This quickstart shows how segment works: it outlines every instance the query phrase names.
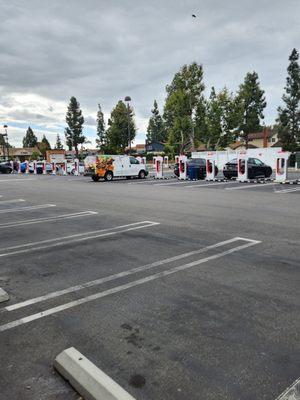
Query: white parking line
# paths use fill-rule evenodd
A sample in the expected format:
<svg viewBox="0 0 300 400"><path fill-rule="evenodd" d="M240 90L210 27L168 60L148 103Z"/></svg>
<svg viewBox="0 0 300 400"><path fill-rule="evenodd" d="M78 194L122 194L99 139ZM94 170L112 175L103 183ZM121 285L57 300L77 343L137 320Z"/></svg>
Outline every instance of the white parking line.
<svg viewBox="0 0 300 400"><path fill-rule="evenodd" d="M49 248L62 246L73 243L78 242L94 239L96 238L110 236L130 231L149 227L159 225L159 223L150 221L140 221L142 222L133 223L117 227L99 230L82 233L51 239L35 242L31 242L23 244L0 249L0 257L2 257L14 255Z"/></svg>
<svg viewBox="0 0 300 400"><path fill-rule="evenodd" d="M125 271L111 275L81 284L57 291L48 293L48 294L34 298L18 303L5 307L5 310L10 311L18 309L23 307L67 294L73 292L78 291L90 287L98 285L140 272L152 269L185 258L195 255L201 254L210 250L218 248L232 243L238 241L243 241L245 240L250 242L252 240L236 237L231 239L207 246L203 248L188 252L141 266ZM255 240L254 243L258 243Z"/></svg>
<svg viewBox="0 0 300 400"><path fill-rule="evenodd" d="M225 182L221 182L207 183L199 184L184 186L187 187L204 187L206 188L212 186L224 185L229 184L233 184L237 182L234 181L223 181Z"/></svg>
<svg viewBox="0 0 300 400"><path fill-rule="evenodd" d="M30 315L5 324L0 326L0 332L2 332L47 316L58 313L67 309L102 298L115 293L121 292L130 288L138 286L157 279L162 278L175 273L186 270L204 263L217 259L260 243L260 241L255 241L251 240L245 244L238 246L214 255L204 258L163 271L116 287L84 297L46 310L45 311Z"/></svg>
<svg viewBox="0 0 300 400"><path fill-rule="evenodd" d="M293 188L285 189L274 191L274 193L279 194L286 193L295 192L300 190L300 186L299 188Z"/></svg>
<svg viewBox="0 0 300 400"><path fill-rule="evenodd" d="M11 199L9 200L4 200L0 201L0 205L5 204L14 203L25 202L25 200L23 199Z"/></svg>
<svg viewBox="0 0 300 400"><path fill-rule="evenodd" d="M274 400L294 400L299 399L300 389L300 378L299 378L278 397Z"/></svg>
<svg viewBox="0 0 300 400"><path fill-rule="evenodd" d="M260 184L256 184L244 185L243 183L243 186L233 187L225 188L225 190L234 190L249 189L259 187L264 187L268 186L275 185L275 183L262 183Z"/></svg>
<svg viewBox="0 0 300 400"><path fill-rule="evenodd" d="M14 178L10 179L4 179L0 180L0 184L2 182L10 182L8 183L15 182L24 182L33 181L37 179L35 178Z"/></svg>
<svg viewBox="0 0 300 400"><path fill-rule="evenodd" d="M18 212L29 211L38 209L42 209L51 207L55 207L57 205L53 204L43 204L39 205L22 207L18 207L11 209L0 209L0 213L9 213L14 212L12 213Z"/></svg>
<svg viewBox="0 0 300 400"><path fill-rule="evenodd" d="M81 212L69 214L55 215L57 216L39 218L14 222L0 224L0 228L4 228L17 227L25 225L36 224L50 221L57 221L61 220L77 218L87 216L98 214L98 212L92 211L84 211L82 212Z"/></svg>

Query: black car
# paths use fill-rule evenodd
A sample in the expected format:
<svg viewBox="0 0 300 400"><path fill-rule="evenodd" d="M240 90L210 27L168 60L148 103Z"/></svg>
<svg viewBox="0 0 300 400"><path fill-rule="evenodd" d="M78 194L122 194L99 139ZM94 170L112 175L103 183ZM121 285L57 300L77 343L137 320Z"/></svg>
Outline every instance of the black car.
<svg viewBox="0 0 300 400"><path fill-rule="evenodd" d="M12 173L12 167L10 163L8 162L3 162L1 163L0 164L0 173L4 174L11 173Z"/></svg>
<svg viewBox="0 0 300 400"><path fill-rule="evenodd" d="M206 175L206 160L202 158L194 158L196 159L191 159L187 161L187 174L189 177L189 174L192 168L196 168L198 171L198 178L201 179L205 179ZM174 169L174 173L178 178L179 176L179 163L176 163ZM215 175L219 174L218 173L218 169L215 165Z"/></svg>
<svg viewBox="0 0 300 400"><path fill-rule="evenodd" d="M270 177L272 174L272 168L264 163L260 160L256 158L248 158L248 178L251 179L260 178L258 177L266 178ZM223 171L224 177L228 179L236 178L237 176L237 159L235 158L225 164ZM241 167L243 173L243 166L245 166L244 160L243 162L242 160Z"/></svg>

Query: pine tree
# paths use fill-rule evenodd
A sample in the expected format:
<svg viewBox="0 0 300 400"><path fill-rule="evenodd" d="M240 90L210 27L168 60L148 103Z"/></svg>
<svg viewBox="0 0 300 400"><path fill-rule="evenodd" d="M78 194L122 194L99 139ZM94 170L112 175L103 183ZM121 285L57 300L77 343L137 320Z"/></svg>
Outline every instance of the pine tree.
<svg viewBox="0 0 300 400"><path fill-rule="evenodd" d="M230 93L226 87L217 93L213 87L208 103L207 101L206 127L207 137L206 146L208 150L216 150L224 148L230 144L234 139L238 131L239 117L235 104L235 99L232 93Z"/></svg>
<svg viewBox="0 0 300 400"><path fill-rule="evenodd" d="M79 103L75 97L71 97L66 116L66 121L69 127L65 128L66 143L71 151L74 146L76 155L78 158L78 145L86 142L86 137L82 134L84 119Z"/></svg>
<svg viewBox="0 0 300 400"><path fill-rule="evenodd" d="M43 135L42 141L39 143L37 145L39 149L43 156L44 157L46 157L46 152L49 150L51 150L51 148L50 144L45 135Z"/></svg>
<svg viewBox="0 0 300 400"><path fill-rule="evenodd" d="M263 111L266 106L264 91L260 87L258 76L259 75L255 72L251 73L247 73L245 78L243 84L240 85L239 90L237 96L237 101L239 105L240 122L239 127L240 131L242 131L241 137L245 140L246 148L248 147L248 137L251 132L259 132L262 128L261 121L264 117Z"/></svg>
<svg viewBox="0 0 300 400"><path fill-rule="evenodd" d="M162 118L159 112L158 105L156 100L154 100L154 103L152 111L151 109L152 115L149 120L147 131L147 141L150 142L162 142L166 141L166 132L163 119Z"/></svg>
<svg viewBox="0 0 300 400"><path fill-rule="evenodd" d="M96 139L97 147L101 149L102 150L104 150L106 143L106 133L105 126L104 115L102 111L101 106L102 105L98 104L97 121L97 134L98 138Z"/></svg>
<svg viewBox="0 0 300 400"><path fill-rule="evenodd" d="M42 143L46 146L47 151L48 150L51 150L51 146L48 140L44 134L41 142Z"/></svg>
<svg viewBox="0 0 300 400"><path fill-rule="evenodd" d="M108 128L106 132L106 147L108 152L118 154L124 154L126 148L129 144L128 125L128 117L129 119L129 123L130 141L132 142L134 139L136 134L136 130L133 116L133 112L132 108L127 108L125 103L120 100L112 111L110 117L108 121Z"/></svg>
<svg viewBox="0 0 300 400"><path fill-rule="evenodd" d="M171 84L166 87L167 97L164 109L164 117L168 138L169 144L175 146L178 150L183 151L186 146L190 144L192 149L194 148L195 140L195 133L196 113L199 103L203 102L203 92L205 87L203 83L203 67L195 62L189 65L184 65L175 75Z"/></svg>
<svg viewBox="0 0 300 400"><path fill-rule="evenodd" d="M36 136L34 134L33 129L32 131L31 127L28 127L26 134L23 139L23 147L33 147L37 146L38 141Z"/></svg>
<svg viewBox="0 0 300 400"><path fill-rule="evenodd" d="M295 48L294 48L289 58L290 63L287 69L288 75L286 81L285 92L282 98L285 105L278 108L278 134L285 150L294 151L296 150L300 143L300 69L298 61L299 59L299 54Z"/></svg>
<svg viewBox="0 0 300 400"><path fill-rule="evenodd" d="M56 142L55 147L55 149L60 150L64 149L63 148L63 147L59 134L57 134Z"/></svg>

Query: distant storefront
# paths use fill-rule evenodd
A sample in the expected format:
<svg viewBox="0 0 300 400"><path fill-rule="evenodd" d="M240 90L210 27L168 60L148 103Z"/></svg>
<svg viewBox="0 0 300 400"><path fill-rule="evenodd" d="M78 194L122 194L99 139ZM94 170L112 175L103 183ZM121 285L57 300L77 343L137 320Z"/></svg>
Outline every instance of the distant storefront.
<svg viewBox="0 0 300 400"><path fill-rule="evenodd" d="M42 155L40 151L37 147L27 148L14 148L14 147L8 149L8 154L10 159L18 160L22 162L26 160L30 160L33 156L37 156L39 157ZM2 148L1 150L0 148L0 157L3 158L7 156L7 150L6 150L4 155Z"/></svg>

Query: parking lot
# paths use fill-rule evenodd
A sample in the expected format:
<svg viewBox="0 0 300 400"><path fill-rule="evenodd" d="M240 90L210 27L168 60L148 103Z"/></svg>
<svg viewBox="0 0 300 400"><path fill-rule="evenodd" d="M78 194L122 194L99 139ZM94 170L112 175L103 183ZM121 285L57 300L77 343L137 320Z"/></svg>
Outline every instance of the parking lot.
<svg viewBox="0 0 300 400"><path fill-rule="evenodd" d="M1 364L0 399L61 400L78 399L79 395L53 370L53 360L63 349L74 346L138 400L200 399L213 400L274 400L300 376L299 333L300 185L277 184L273 182L253 183L162 180L120 180L94 183L89 177L2 175L0 179L0 285L10 296L10 300L0 305L0 344Z"/></svg>

